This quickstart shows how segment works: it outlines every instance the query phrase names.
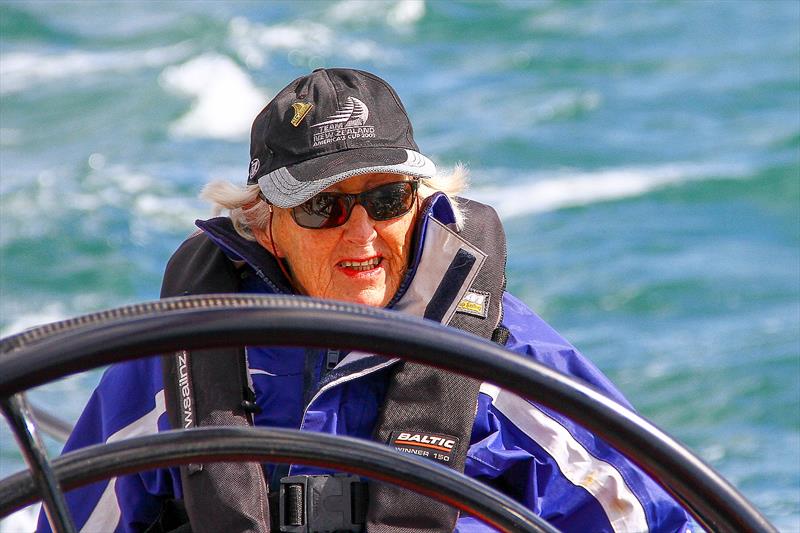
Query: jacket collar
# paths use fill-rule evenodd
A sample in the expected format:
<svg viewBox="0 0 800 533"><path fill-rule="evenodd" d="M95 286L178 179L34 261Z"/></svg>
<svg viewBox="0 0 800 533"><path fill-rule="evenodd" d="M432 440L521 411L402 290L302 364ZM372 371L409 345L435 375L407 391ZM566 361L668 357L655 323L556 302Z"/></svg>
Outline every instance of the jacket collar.
<svg viewBox="0 0 800 533"><path fill-rule="evenodd" d="M233 263L249 265L265 284L271 293L282 294L290 294L295 293L283 274L274 257L262 246L258 242L245 239L235 229L230 218L226 217L217 217L207 220L196 220L196 224L227 256Z"/></svg>
<svg viewBox="0 0 800 533"><path fill-rule="evenodd" d="M455 232L456 221L452 206L446 194L436 193L424 201L415 229L412 260L396 294L387 307L420 317L429 318L447 324L455 312L456 307L475 278L486 257L483 252L474 248ZM293 293L272 255L258 243L241 237L235 230L229 218L219 217L196 223L226 254L232 261L245 263L251 267L274 293ZM316 398L332 386L391 365L400 360L352 350L320 383ZM477 259L466 266L461 255L465 252Z"/></svg>

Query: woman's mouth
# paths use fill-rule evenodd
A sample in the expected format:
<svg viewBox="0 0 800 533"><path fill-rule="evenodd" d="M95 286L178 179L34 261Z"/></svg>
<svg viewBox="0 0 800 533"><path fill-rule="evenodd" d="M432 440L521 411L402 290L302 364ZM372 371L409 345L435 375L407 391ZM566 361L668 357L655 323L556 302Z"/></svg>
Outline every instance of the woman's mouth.
<svg viewBox="0 0 800 533"><path fill-rule="evenodd" d="M372 270L378 267L382 261L382 257L376 256L371 258L360 260L343 260L336 265L347 273L355 274Z"/></svg>

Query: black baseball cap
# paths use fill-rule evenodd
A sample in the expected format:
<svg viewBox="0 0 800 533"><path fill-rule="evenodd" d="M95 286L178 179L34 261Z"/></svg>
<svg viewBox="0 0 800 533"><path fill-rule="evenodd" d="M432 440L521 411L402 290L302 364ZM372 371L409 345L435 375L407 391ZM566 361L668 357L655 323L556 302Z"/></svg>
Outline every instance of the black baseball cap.
<svg viewBox="0 0 800 533"><path fill-rule="evenodd" d="M298 78L281 90L257 116L251 129L250 168L248 184L258 183L268 201L279 207L295 207L329 186L353 176L373 172L402 174L417 177L433 177L436 172L435 164L420 152L413 138L413 130L407 114L397 94L387 82L370 73L351 69L332 68L314 70L311 74Z"/></svg>

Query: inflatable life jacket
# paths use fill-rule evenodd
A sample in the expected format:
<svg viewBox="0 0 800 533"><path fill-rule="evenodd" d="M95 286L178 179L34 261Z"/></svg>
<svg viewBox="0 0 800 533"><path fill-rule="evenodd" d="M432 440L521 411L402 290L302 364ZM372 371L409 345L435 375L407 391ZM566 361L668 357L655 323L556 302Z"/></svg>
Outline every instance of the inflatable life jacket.
<svg viewBox="0 0 800 533"><path fill-rule="evenodd" d="M437 193L425 201L417 226L417 243L424 237L425 247L416 269L438 270L434 276L408 274L411 284L404 289L431 296L421 307L418 300L414 309L404 309L402 297L395 307L504 344L509 334L501 325L506 257L505 236L497 214L491 207L469 200L460 200L467 223L458 232L447 197ZM463 473L475 414L480 383L470 378L407 361L395 364L373 436L377 442L391 443L403 452L402 439L429 438L446 439L451 450L447 465ZM166 408L173 428L251 425L255 404L244 349L218 349L183 351L163 356ZM193 532L245 531L261 533L279 529L274 499L268 497L268 485L260 463L215 463L180 467L184 506ZM382 533L397 533L411 531L448 532L454 529L459 512L446 505L391 485L369 482L366 515L357 529ZM232 261L205 234L197 233L185 241L168 262L162 288L161 297L195 294L232 293L239 291L240 274ZM273 256L259 247L249 259L263 270L258 274L278 292L292 292Z"/></svg>

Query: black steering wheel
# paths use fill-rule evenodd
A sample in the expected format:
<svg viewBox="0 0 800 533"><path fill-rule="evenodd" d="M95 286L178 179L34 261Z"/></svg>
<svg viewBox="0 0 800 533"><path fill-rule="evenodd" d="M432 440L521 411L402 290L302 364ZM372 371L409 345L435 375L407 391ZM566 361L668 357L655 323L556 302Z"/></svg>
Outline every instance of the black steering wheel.
<svg viewBox="0 0 800 533"><path fill-rule="evenodd" d="M208 295L168 299L110 310L38 327L0 341L0 402L31 470L0 480L0 518L40 498L55 530L74 531L61 491L109 477L162 466L215 460L297 462L339 469L410 488L458 508L504 531L555 531L551 526L516 502L494 490L449 469L378 444L349 438L262 428L205 428L171 431L120 442L81 449L49 462L39 441L21 391L76 372L127 359L185 349L261 345L338 347L396 356L449 370L494 384L561 413L595 433L644 470L684 506L703 528L715 531L776 531L761 513L713 469L652 424L587 385L473 335L432 322L377 308L296 297L241 295Z"/></svg>

